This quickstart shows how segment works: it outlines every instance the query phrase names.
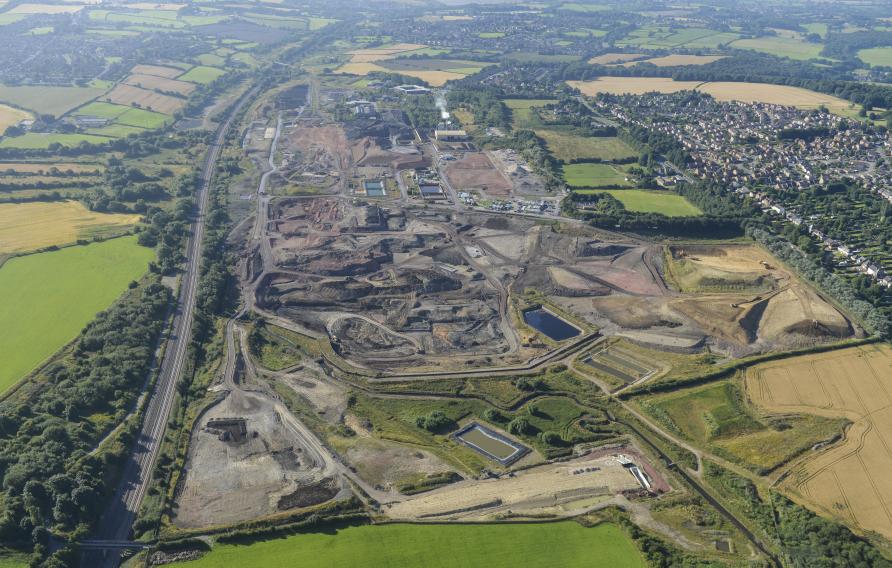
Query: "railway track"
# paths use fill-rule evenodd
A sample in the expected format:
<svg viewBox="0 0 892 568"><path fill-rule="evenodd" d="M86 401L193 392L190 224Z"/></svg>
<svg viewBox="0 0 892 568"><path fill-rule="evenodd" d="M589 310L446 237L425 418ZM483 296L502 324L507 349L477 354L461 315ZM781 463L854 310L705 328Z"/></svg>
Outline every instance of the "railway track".
<svg viewBox="0 0 892 568"><path fill-rule="evenodd" d="M193 222L186 248L186 259L179 288L179 295L172 325L153 391L149 395L142 427L133 448L131 457L125 464L119 486L99 526L95 539L102 541L126 541L129 537L132 526L147 490L164 435L176 392L176 386L184 369L191 336L199 277L206 215L209 203L211 184L226 136L238 112L259 90L255 87L244 94L235 105L226 120L217 128L213 142L209 147L202 166L202 180L197 198L198 210ZM84 566L116 567L119 561L119 550L106 550L102 552L87 552L84 557Z"/></svg>

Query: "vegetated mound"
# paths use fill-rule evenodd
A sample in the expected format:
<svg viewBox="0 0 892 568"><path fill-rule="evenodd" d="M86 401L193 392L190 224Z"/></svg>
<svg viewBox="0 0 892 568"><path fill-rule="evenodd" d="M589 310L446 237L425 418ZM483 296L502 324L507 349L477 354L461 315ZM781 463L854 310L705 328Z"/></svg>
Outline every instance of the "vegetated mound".
<svg viewBox="0 0 892 568"><path fill-rule="evenodd" d="M332 344L337 351L356 352L379 358L410 357L417 353L415 346L411 341L394 333L382 326L363 318L355 317L344 317L336 320L330 327L329 332L332 339Z"/></svg>

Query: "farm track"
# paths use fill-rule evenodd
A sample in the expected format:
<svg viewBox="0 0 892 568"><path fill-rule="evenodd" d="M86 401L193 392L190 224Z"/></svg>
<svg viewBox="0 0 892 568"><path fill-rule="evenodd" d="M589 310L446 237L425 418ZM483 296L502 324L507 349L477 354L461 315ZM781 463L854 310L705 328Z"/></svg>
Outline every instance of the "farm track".
<svg viewBox="0 0 892 568"><path fill-rule="evenodd" d="M156 383L147 403L142 427L130 458L124 466L119 486L99 526L97 540L123 541L129 538L132 525L147 490L165 431L179 380L185 365L193 322L206 216L208 209L211 184L226 136L237 113L259 90L256 86L239 99L226 121L218 127L213 144L209 147L202 168L202 182L198 198L198 210L187 245L186 262L180 284L178 304ZM84 565L112 567L119 565L119 551L113 550L102 555L98 552L87 552L84 558Z"/></svg>

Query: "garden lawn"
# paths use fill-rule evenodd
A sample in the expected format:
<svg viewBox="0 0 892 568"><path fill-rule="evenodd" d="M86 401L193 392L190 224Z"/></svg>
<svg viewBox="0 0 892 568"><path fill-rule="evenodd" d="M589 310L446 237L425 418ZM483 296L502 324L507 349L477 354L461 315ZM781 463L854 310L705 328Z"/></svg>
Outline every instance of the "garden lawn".
<svg viewBox="0 0 892 568"><path fill-rule="evenodd" d="M526 524L448 525L419 525L399 524L355 526L329 532L302 534L244 545L216 545L212 551L199 560L177 564L191 568L211 568L237 566L249 566L256 568L295 566L302 568L355 568L371 566L378 568L444 568L485 567L489 568L544 567L579 568L597 566L616 568L645 567L642 556L627 536L615 525L603 524L587 529L574 521L552 523Z"/></svg>
<svg viewBox="0 0 892 568"><path fill-rule="evenodd" d="M140 277L154 257L153 250L138 245L135 237L124 237L108 241L16 258L7 261L0 269L0 359L0 392L3 392L73 339L97 313L107 308L127 287L128 283Z"/></svg>
<svg viewBox="0 0 892 568"><path fill-rule="evenodd" d="M669 217L702 216L702 211L681 196L667 191L653 191L629 189L621 189L619 190L598 190L598 192L610 193L613 197L619 200L628 211L643 213L660 213Z"/></svg>

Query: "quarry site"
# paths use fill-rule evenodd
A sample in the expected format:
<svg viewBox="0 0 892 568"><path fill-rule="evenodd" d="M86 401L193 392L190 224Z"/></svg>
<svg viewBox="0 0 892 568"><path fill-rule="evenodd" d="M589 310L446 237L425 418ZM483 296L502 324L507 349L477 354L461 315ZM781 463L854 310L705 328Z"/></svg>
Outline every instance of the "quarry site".
<svg viewBox="0 0 892 568"><path fill-rule="evenodd" d="M721 360L833 342L863 333L847 316L760 247L734 244L666 244L595 228L578 221L486 210L459 196L470 193L494 200L542 194L541 184L509 151L481 152L469 145L418 141L400 112L387 111L343 125L307 108L298 96L251 123L248 154L263 174L255 190L239 199L253 202L253 211L235 228L229 240L237 249L241 308L226 328L226 357L192 432L186 465L177 487L173 524L186 529L238 523L357 499L387 519L419 521L488 521L506 518L569 517L618 506L652 529L690 548L692 535L709 543L738 538L732 529L681 534L649 514L650 499L686 492L662 469L672 458L626 434L612 413L553 395L525 393L523 380L549 381L567 368L605 391L645 384L671 371L673 357L708 354ZM524 415L544 425L524 431L513 426ZM322 91L321 100L344 100L344 94ZM544 428L561 429L548 439Z"/></svg>

